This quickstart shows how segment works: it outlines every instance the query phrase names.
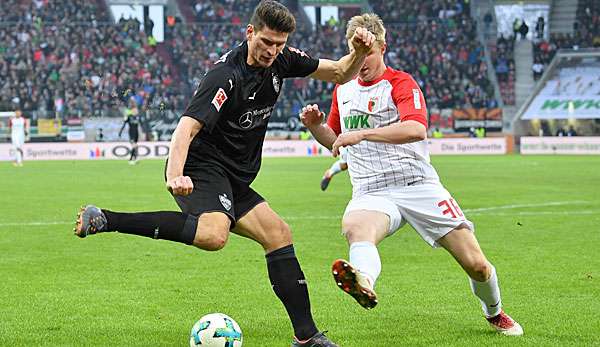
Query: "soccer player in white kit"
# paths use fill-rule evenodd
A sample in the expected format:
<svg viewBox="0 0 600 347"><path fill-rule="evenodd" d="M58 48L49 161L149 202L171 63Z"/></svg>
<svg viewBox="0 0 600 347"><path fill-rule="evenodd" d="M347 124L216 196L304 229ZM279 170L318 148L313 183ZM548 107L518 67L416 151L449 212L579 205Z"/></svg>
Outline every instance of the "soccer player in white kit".
<svg viewBox="0 0 600 347"><path fill-rule="evenodd" d="M24 156L23 147L29 128L29 124L27 120L22 116L21 110L15 110L15 116L10 119L11 138L13 149L15 153L15 157L14 166L23 166L23 158Z"/></svg>
<svg viewBox="0 0 600 347"><path fill-rule="evenodd" d="M340 150L340 154L337 161L332 164L330 168L325 171L320 184L321 190L324 191L326 190L332 178L337 174L348 169L347 161L346 157L347 157L345 148L341 147Z"/></svg>
<svg viewBox="0 0 600 347"><path fill-rule="evenodd" d="M375 34L376 41L356 79L334 88L331 110L326 124L322 124L324 113L320 112L317 105L305 106L301 112L301 120L319 142L331 150L336 157L342 147L346 147L349 172L353 188L352 200L348 203L342 221L342 231L349 244L349 262L341 259L334 261L332 272L339 287L352 296L365 308L373 308L377 303L377 296L373 288L382 268L377 246L384 238L391 235L406 223L410 224L427 243L434 247L443 247L452 255L467 273L473 293L479 298L486 318L497 331L506 335L523 335L523 328L503 311L495 268L485 257L474 235L474 225L464 215L457 202L443 186L430 162L426 138L427 120L426 104L420 88L409 74L386 67L383 57L386 49L384 24L375 13L352 17L348 24L347 33L353 33L356 27L363 27Z"/></svg>

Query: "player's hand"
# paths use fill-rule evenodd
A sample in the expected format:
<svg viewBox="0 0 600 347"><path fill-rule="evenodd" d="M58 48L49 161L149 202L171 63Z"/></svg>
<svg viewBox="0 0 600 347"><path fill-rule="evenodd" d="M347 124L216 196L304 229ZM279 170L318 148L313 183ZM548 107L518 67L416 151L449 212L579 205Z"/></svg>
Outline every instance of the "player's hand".
<svg viewBox="0 0 600 347"><path fill-rule="evenodd" d="M364 133L361 131L353 131L355 132L344 133L339 135L335 141L332 146L332 152L334 157L337 157L340 153L340 147L344 147L356 144L364 140Z"/></svg>
<svg viewBox="0 0 600 347"><path fill-rule="evenodd" d="M186 196L192 193L194 185L190 177L188 176L178 176L171 179L167 179L166 186L169 192L174 195Z"/></svg>
<svg viewBox="0 0 600 347"><path fill-rule="evenodd" d="M304 126L308 128L314 126L320 125L323 121L324 113L319 110L319 107L316 103L312 105L308 105L302 108L300 115L300 119Z"/></svg>
<svg viewBox="0 0 600 347"><path fill-rule="evenodd" d="M362 27L357 27L351 41L351 43L356 53L361 56L366 56L375 42L375 37L373 33Z"/></svg>

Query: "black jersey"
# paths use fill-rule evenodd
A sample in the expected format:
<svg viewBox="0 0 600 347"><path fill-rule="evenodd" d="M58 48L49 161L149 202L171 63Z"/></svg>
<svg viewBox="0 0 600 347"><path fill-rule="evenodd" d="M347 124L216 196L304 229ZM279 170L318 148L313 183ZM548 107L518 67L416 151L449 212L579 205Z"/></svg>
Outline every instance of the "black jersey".
<svg viewBox="0 0 600 347"><path fill-rule="evenodd" d="M196 169L212 165L217 165L225 169L232 178L244 184L249 184L255 179L260 167L263 143L269 119L281 90L282 80L286 78L308 76L318 68L318 60L310 57L305 53L296 49L285 47L270 67L260 68L249 66L246 61L248 52L247 41L221 57L202 79L192 99L183 115L191 117L201 122L204 126L191 142L183 173L190 176Z"/></svg>

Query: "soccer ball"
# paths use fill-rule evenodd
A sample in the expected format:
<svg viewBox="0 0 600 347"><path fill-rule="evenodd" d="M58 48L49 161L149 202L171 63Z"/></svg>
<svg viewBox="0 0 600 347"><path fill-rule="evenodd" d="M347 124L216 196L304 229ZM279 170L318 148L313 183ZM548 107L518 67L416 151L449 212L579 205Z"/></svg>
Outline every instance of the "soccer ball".
<svg viewBox="0 0 600 347"><path fill-rule="evenodd" d="M213 313L204 316L197 321L191 329L190 340L190 347L241 347L243 340L242 332L238 324L230 317L221 313Z"/></svg>

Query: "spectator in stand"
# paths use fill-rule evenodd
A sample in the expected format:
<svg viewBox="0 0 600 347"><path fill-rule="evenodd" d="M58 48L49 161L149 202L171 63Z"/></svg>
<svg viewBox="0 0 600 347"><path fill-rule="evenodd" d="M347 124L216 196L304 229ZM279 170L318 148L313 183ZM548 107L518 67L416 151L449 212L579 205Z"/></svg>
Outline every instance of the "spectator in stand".
<svg viewBox="0 0 600 347"><path fill-rule="evenodd" d="M521 40L525 40L527 39L527 35L529 31L529 27L524 19L521 19L521 24L519 28L519 32L521 36Z"/></svg>
<svg viewBox="0 0 600 347"><path fill-rule="evenodd" d="M536 38L538 39L542 39L544 34L545 25L545 21L543 16L539 16L537 21L536 24L535 30L536 32Z"/></svg>
<svg viewBox="0 0 600 347"><path fill-rule="evenodd" d="M522 24L521 20L517 18L515 18L515 20L513 22L513 40L516 40L520 31Z"/></svg>
<svg viewBox="0 0 600 347"><path fill-rule="evenodd" d="M543 74L544 70L544 66L541 62L537 61L532 65L534 80L539 80Z"/></svg>

